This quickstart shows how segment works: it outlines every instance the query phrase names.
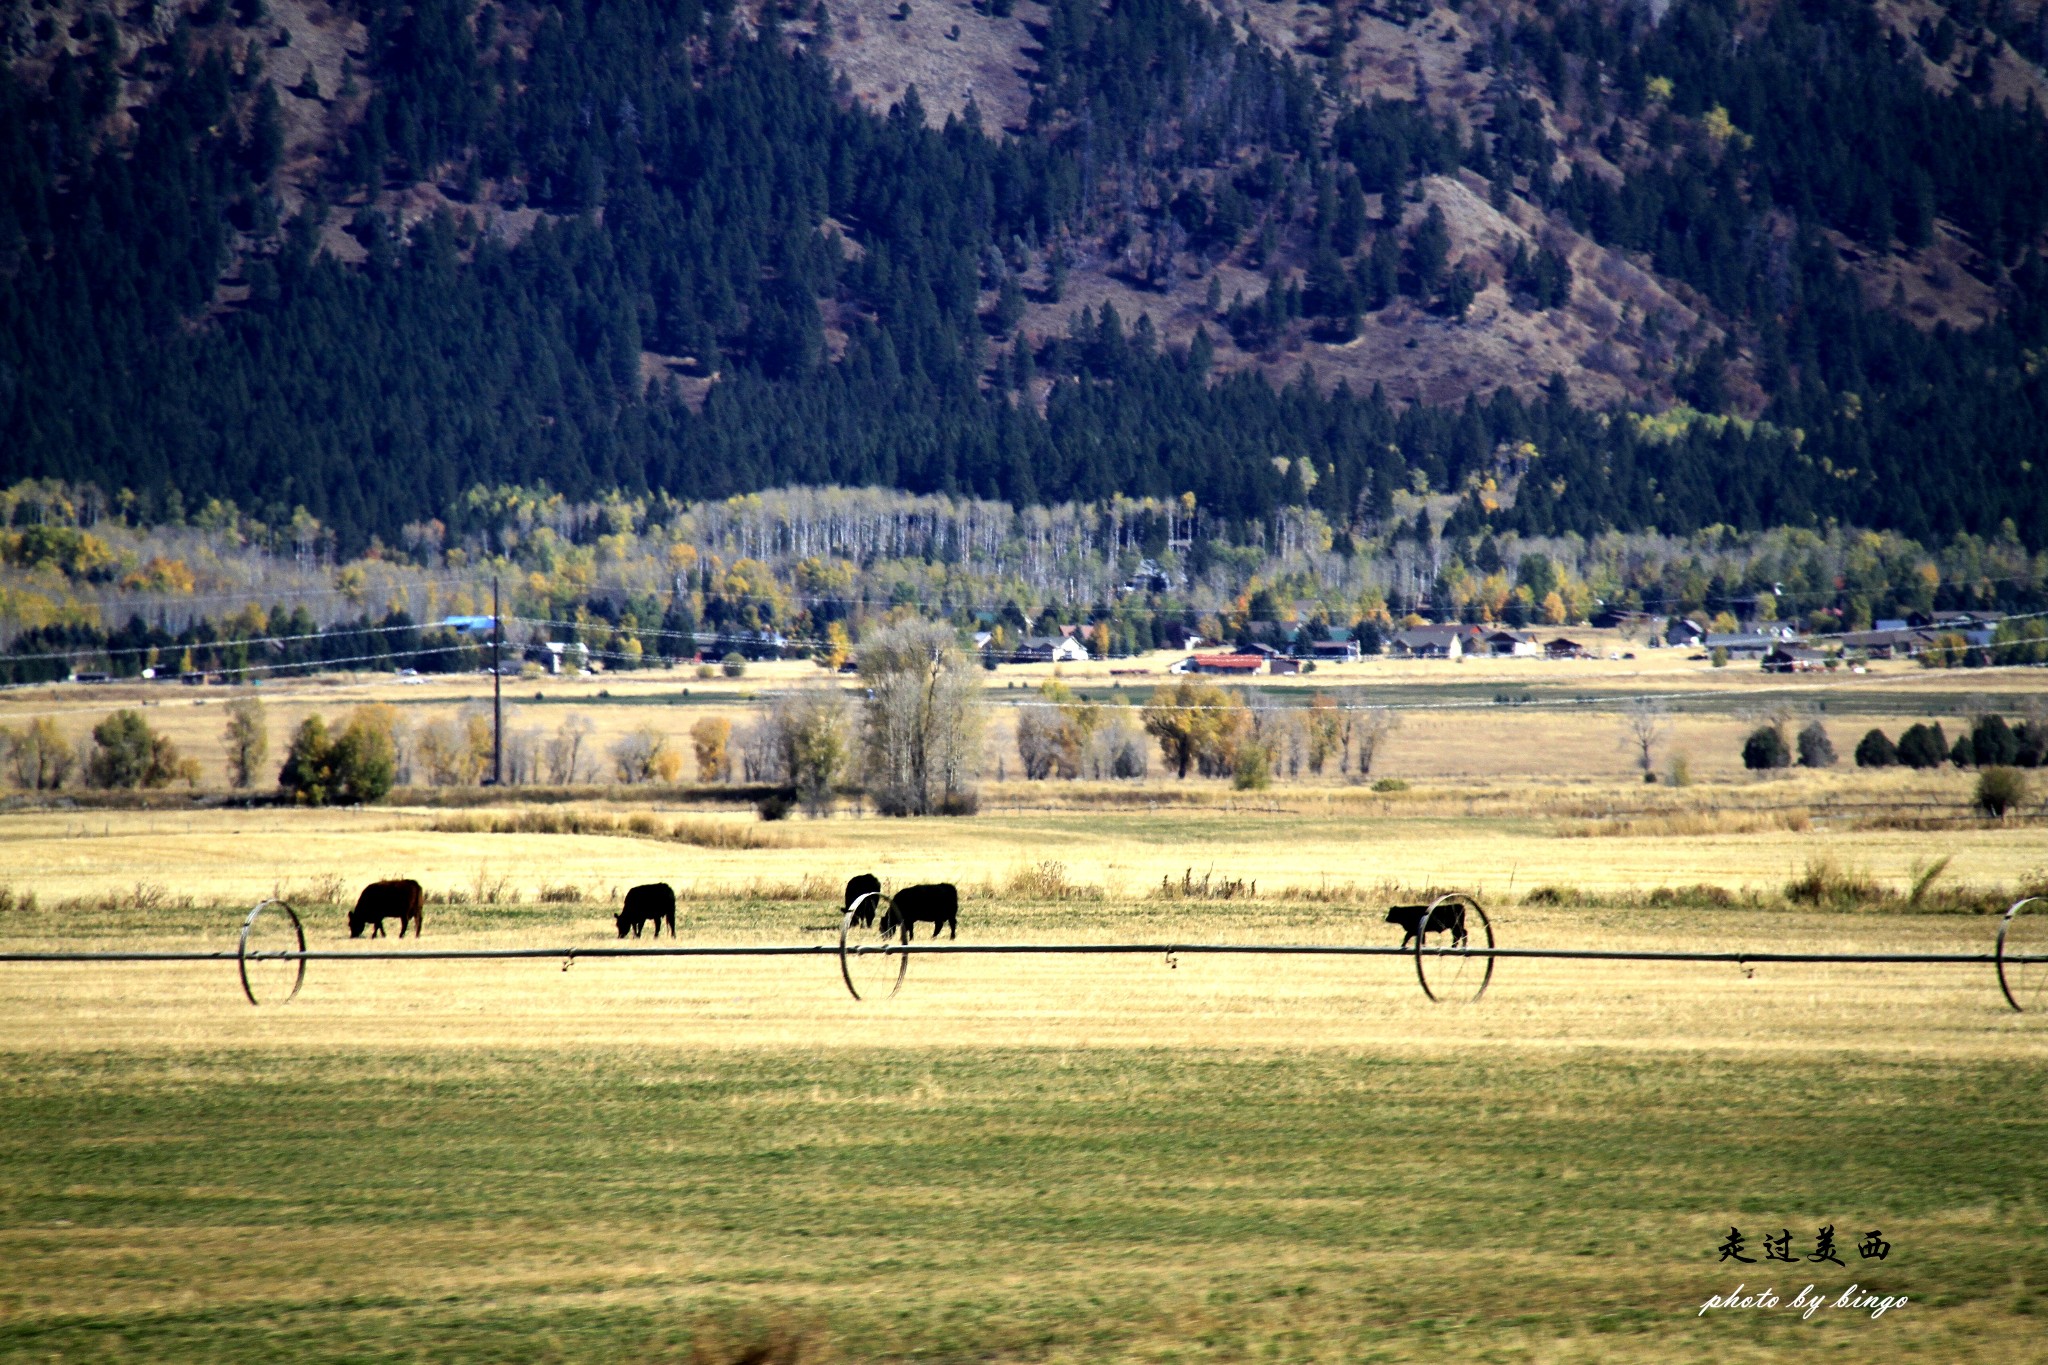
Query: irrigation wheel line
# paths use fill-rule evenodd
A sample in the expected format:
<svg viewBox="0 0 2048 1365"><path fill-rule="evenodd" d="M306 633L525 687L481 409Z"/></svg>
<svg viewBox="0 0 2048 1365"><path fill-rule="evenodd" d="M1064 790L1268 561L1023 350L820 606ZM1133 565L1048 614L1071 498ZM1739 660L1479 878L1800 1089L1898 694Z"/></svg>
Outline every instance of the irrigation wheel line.
<svg viewBox="0 0 2048 1365"><path fill-rule="evenodd" d="M879 899L879 892L864 892L847 907L840 928L838 951L838 958L843 980L850 994L857 1001L863 998L853 979L849 961L849 956L864 956L872 950L866 945L854 945L849 949L848 936L863 901ZM899 957L899 970L888 994L892 999L900 989L907 974L909 955L903 952ZM885 940L881 950L886 956L891 951Z"/></svg>
<svg viewBox="0 0 2048 1365"><path fill-rule="evenodd" d="M1450 892L1439 896L1429 903L1418 926L1414 951L1418 980L1425 995L1432 1001L1476 1002L1486 993L1494 970L1496 942L1489 918L1477 898L1465 892ZM1426 940L1438 908L1448 904L1461 905L1469 918L1475 915L1485 938L1483 954L1474 954L1468 945L1471 928L1468 917L1463 938L1448 930L1438 930L1440 937L1450 937L1453 946L1426 948ZM1476 986L1465 996L1465 980L1475 959L1484 963ZM1428 963L1437 962L1438 981L1432 985ZM1457 967L1446 969L1445 959L1456 959Z"/></svg>
<svg viewBox="0 0 2048 1365"><path fill-rule="evenodd" d="M2038 1010L2048 982L2048 970L2039 954L2009 954L2007 950L2009 935L2022 909L2039 898L2029 897L2015 902L2003 915L1997 937L1996 968L2000 988L2008 1003L2015 1012L2027 1013L2022 996L2033 1002ZM2020 967L2031 968L2029 972L2022 974ZM2008 974L2008 965L2014 969Z"/></svg>
<svg viewBox="0 0 2048 1365"><path fill-rule="evenodd" d="M299 993L306 976L306 939L302 923L294 908L282 900L270 899L258 903L249 913L241 927L236 958L241 987L252 1007L262 1003L252 985L248 970L251 957L248 940L260 917L268 908L282 911L296 939L296 954L273 954L260 951L254 955L257 961L296 960L296 969L289 992L277 1004L289 1003Z"/></svg>
<svg viewBox="0 0 2048 1365"><path fill-rule="evenodd" d="M1738 964L1993 965L2007 1005L2017 1013L2048 1011L2048 951L2014 941L2016 925L2042 923L2042 915L2023 921L2018 913L2036 898L2019 900L2003 915L1995 951L1981 953L1638 950L1498 947L1486 912L1464 892L1437 897L1429 911L1455 900L1478 917L1487 946L1435 946L1149 942L977 944L952 942L848 944L852 913L843 917L837 952L844 982L856 1000L862 998L852 979L849 959L873 954L900 959L892 994L903 984L910 955L1164 955L1171 965L1181 955L1247 955L1345 957L1413 957L1425 991L1433 999L1456 999L1471 961L1484 962L1484 970L1470 1000L1477 1000L1490 983L1494 961L1501 958L1617 962L1721 962ZM244 995L254 1005L263 1003L248 973L248 963L296 963L291 991L275 1004L288 1002L300 992L308 961L430 961L524 959L811 957L835 953L834 945L715 945L659 947L582 946L529 948L371 949L307 949L303 924L292 905L275 899L259 902L246 917L236 949L48 952L0 950L0 964L236 962ZM284 914L297 949L251 949L250 941L262 915L274 909ZM1460 962L1460 976L1432 985L1430 963L1441 973L1446 959Z"/></svg>

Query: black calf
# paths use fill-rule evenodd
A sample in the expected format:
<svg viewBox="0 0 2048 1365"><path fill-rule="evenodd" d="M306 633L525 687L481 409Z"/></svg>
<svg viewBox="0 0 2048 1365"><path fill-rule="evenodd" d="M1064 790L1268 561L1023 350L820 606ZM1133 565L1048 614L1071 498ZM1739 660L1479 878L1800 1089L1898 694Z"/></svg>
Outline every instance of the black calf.
<svg viewBox="0 0 2048 1365"><path fill-rule="evenodd" d="M874 923L881 890L879 880L871 874L862 873L853 877L846 883L842 913L853 911L852 925L856 927L871 927Z"/></svg>
<svg viewBox="0 0 2048 1365"><path fill-rule="evenodd" d="M623 908L614 919L620 939L626 937L629 930L634 937L640 937L643 926L652 922L657 940L664 922L673 938L676 931L675 893L667 883L638 885L628 891Z"/></svg>
<svg viewBox="0 0 2048 1365"><path fill-rule="evenodd" d="M1422 935L1424 915L1428 916L1427 932L1451 932L1454 946L1463 947L1468 942L1464 906L1456 902L1447 902L1438 906L1432 915L1429 905L1408 905L1391 907L1384 922L1400 925L1405 930L1401 947L1406 947Z"/></svg>

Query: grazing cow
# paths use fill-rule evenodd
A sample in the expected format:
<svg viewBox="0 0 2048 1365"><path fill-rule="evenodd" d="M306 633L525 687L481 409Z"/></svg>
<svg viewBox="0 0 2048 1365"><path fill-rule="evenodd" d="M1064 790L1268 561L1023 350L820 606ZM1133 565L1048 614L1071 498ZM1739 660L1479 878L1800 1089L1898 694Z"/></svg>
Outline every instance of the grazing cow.
<svg viewBox="0 0 2048 1365"><path fill-rule="evenodd" d="M932 923L934 939L942 925L948 929L949 937L957 938L958 895L953 883L908 886L896 892L880 924L880 931L885 938L893 931L898 933L902 942L908 944L913 937L915 923L926 922Z"/></svg>
<svg viewBox="0 0 2048 1365"><path fill-rule="evenodd" d="M1427 932L1451 932L1454 947L1464 947L1468 943L1464 905L1454 901L1439 905L1432 915L1429 905L1398 905L1389 909L1385 922L1400 925L1404 930L1402 948L1421 938L1424 931L1423 918L1428 915Z"/></svg>
<svg viewBox="0 0 2048 1365"><path fill-rule="evenodd" d="M350 938L361 938L366 927L372 927L371 937L386 936L384 920L395 917L400 921L400 938L404 937L409 925L417 938L423 931L423 893L419 882L409 879L375 881L364 888L348 918Z"/></svg>
<svg viewBox="0 0 2048 1365"><path fill-rule="evenodd" d="M634 937L641 937L643 926L652 923L656 940L660 938L662 925L666 923L672 939L676 932L675 896L671 887L665 883L638 885L628 890L623 908L615 918L619 938L625 938L629 930Z"/></svg>
<svg viewBox="0 0 2048 1365"><path fill-rule="evenodd" d="M844 895L843 913L852 912L851 924L856 927L872 927L876 918L876 907L879 900L881 887L878 879L873 874L863 873L855 876L847 882Z"/></svg>

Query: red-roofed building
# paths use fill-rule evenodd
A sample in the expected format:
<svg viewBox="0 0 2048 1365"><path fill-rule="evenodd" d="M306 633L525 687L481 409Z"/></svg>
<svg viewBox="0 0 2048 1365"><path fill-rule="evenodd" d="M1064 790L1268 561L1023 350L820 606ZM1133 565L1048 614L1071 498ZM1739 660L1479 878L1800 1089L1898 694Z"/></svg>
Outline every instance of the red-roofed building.
<svg viewBox="0 0 2048 1365"><path fill-rule="evenodd" d="M1221 654L1195 655L1170 668L1174 672L1247 676L1257 673L1266 662L1264 655L1249 654Z"/></svg>

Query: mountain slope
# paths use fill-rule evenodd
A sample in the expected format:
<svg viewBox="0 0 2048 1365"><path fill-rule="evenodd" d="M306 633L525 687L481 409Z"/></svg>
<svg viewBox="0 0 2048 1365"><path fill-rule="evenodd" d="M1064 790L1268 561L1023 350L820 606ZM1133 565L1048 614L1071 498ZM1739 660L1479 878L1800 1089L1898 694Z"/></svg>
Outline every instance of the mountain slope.
<svg viewBox="0 0 2048 1365"><path fill-rule="evenodd" d="M303 0L17 22L0 96L1 474L96 478L173 511L218 496L284 519L302 503L356 544L458 503L473 484L546 481L578 495L613 486L712 496L782 483L869 483L1033 501L1189 491L1252 526L1286 503L1314 504L1341 528L1382 525L1404 489L1463 496L1462 524L1534 531L1869 521L1917 534L2016 527L2030 544L2046 542L2043 229L2048 137L2016 45L2032 22L2001 8L1911 36L1847 0L1746 10L1694 0L1664 14L1561 5L1405 15L1263 3L1226 15L1179 0L1064 0L985 14L950 3L773 7L369 0L342 10ZM1645 425L1620 410L1678 403L1675 419Z"/></svg>

